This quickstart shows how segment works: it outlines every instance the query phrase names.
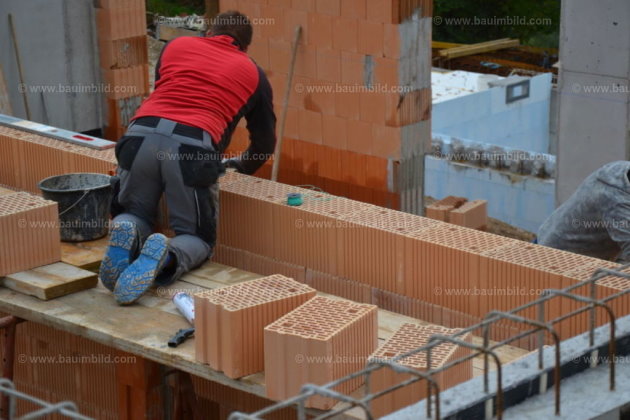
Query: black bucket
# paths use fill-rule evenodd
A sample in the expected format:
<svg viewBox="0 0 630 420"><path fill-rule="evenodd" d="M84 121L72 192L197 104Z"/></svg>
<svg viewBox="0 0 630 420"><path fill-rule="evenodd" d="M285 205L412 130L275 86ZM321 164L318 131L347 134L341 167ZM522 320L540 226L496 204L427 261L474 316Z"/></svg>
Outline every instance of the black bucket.
<svg viewBox="0 0 630 420"><path fill-rule="evenodd" d="M38 184L43 193L44 198L58 202L61 241L76 242L94 240L107 235L110 210L110 205L113 191L110 182L111 177L107 175L94 173L73 173L46 178Z"/></svg>

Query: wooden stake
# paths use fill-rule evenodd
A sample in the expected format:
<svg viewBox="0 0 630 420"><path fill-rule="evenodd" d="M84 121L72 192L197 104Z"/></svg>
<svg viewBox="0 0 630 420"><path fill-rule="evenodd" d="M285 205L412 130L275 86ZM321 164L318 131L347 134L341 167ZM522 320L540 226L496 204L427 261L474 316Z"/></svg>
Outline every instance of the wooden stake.
<svg viewBox="0 0 630 420"><path fill-rule="evenodd" d="M295 30L295 35L293 43L291 59L287 81L287 84L283 100L283 105L277 142L272 169L271 181L277 181L280 161L281 151L283 141L288 104L291 90L297 51L297 49L302 29L300 25L298 25Z"/></svg>

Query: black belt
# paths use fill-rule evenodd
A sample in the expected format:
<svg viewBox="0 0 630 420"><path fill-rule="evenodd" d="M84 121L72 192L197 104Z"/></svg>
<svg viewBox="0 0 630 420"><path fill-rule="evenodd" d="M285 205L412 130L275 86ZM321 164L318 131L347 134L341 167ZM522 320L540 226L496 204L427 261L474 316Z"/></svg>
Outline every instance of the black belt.
<svg viewBox="0 0 630 420"><path fill-rule="evenodd" d="M185 125L186 124L177 123L172 133L175 134L203 141L203 131L201 128ZM161 118L152 116L145 117L141 117L134 120L132 124L154 128L157 126Z"/></svg>

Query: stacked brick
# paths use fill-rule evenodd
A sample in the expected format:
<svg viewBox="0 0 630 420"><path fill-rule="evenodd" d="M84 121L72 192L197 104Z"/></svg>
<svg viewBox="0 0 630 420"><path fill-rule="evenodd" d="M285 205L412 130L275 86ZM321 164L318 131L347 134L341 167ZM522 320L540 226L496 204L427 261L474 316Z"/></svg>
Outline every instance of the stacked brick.
<svg viewBox="0 0 630 420"><path fill-rule="evenodd" d="M463 197L449 196L441 200L437 201L426 207L426 217L437 220L448 222L450 221L450 212L453 210L458 208L462 205L467 202L467 199Z"/></svg>
<svg viewBox="0 0 630 420"><path fill-rule="evenodd" d="M286 89L291 48L296 26L300 25L303 31L297 54L293 89L290 97L280 171L280 181L292 184L314 184L332 193L392 208L399 208L406 172L397 169L430 140L430 49L431 1L375 0L318 0L274 3L255 0L226 0L220 2L221 11L238 10L263 23L254 27L254 38L248 52L268 74L276 100L276 110L279 116L281 99ZM249 138L242 124L236 131L230 151L238 152L246 147ZM270 164L262 168L262 177L269 174ZM401 178L400 188L390 180Z"/></svg>
<svg viewBox="0 0 630 420"><path fill-rule="evenodd" d="M387 339L370 358L376 361L381 360L388 360L428 344L430 338L434 335L453 335L460 330L446 328L438 326L421 326L405 322L389 339ZM371 412L376 419L426 398L427 380L422 379L413 384L389 393L385 394L371 402ZM472 358L433 375L441 390L447 389L472 378ZM445 342L433 348L431 352L431 369L436 369L469 355L471 349L449 342ZM378 393L412 378L412 374L404 373L398 373L389 368L381 368L373 373L371 377L371 393ZM400 360L396 363L420 372L427 372L427 352L420 352ZM467 334L457 337L463 341L470 342L471 334Z"/></svg>
<svg viewBox="0 0 630 420"><path fill-rule="evenodd" d="M7 127L0 126L0 156L2 156L2 165L0 165L0 184L35 193L40 193L37 185L42 179L51 176L75 172L87 172L110 173L114 168L116 163L113 149L97 150L85 147Z"/></svg>
<svg viewBox="0 0 630 420"><path fill-rule="evenodd" d="M303 384L310 383L322 385L363 368L369 356L376 348L378 339L377 334L377 310L375 306L319 296L317 296L265 328L264 346L265 362L265 378L268 397L275 400L282 400L298 394ZM307 406L322 409L330 409L336 400L319 396L313 396L307 400ZM357 389L362 383L362 377L340 384L335 390L347 394Z"/></svg>
<svg viewBox="0 0 630 420"><path fill-rule="evenodd" d="M60 261L60 235L58 223L58 212L57 203L23 192L17 192L0 196L0 258L0 277L32 268Z"/></svg>
<svg viewBox="0 0 630 420"><path fill-rule="evenodd" d="M305 281L322 291L368 303L451 327L464 327L478 321L491 309L508 310L537 298L544 289L564 287L586 279L600 266L606 265L605 261L547 248L444 222L365 204L339 197L232 173L228 179L222 180L220 242L224 258L231 258L228 264L251 270L252 261L266 262L262 269L290 275L306 273ZM526 327L506 320L491 331L494 339L505 338ZM588 328L583 316L561 323L564 337L575 335ZM548 319L559 314L558 310L579 305L557 297L549 306ZM304 196L304 204L296 207L286 205L286 193L301 192ZM529 348L534 342L528 338L519 343ZM536 318L532 310L523 315Z"/></svg>
<svg viewBox="0 0 630 420"><path fill-rule="evenodd" d="M475 200L468 202L467 199L462 197L449 196L441 200L437 201L426 207L426 216L433 219L451 223L456 225L484 231L487 229L487 201L483 200Z"/></svg>
<svg viewBox="0 0 630 420"><path fill-rule="evenodd" d="M106 100L107 122L105 130L105 137L115 141L123 135L130 118L141 101L149 92L148 57L146 33L146 19L145 0L99 0L96 10L96 20L100 58L100 63L105 89L104 95Z"/></svg>
<svg viewBox="0 0 630 420"><path fill-rule="evenodd" d="M313 297L317 291L301 283L280 275L273 275L266 277L218 289L200 292L195 295L195 340L196 360L209 364L213 369L224 372L228 377L237 378L264 370L263 343L263 331L266 326Z"/></svg>

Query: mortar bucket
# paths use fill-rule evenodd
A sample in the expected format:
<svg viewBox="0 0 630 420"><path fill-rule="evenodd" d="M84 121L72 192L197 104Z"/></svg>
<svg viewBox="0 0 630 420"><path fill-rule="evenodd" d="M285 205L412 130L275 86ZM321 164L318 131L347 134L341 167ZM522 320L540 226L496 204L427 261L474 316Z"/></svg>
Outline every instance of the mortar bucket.
<svg viewBox="0 0 630 420"><path fill-rule="evenodd" d="M111 177L107 175L94 173L73 173L49 177L39 182L38 186L43 193L44 198L58 203L61 241L78 242L94 240L107 235L111 201L113 192L110 182Z"/></svg>

